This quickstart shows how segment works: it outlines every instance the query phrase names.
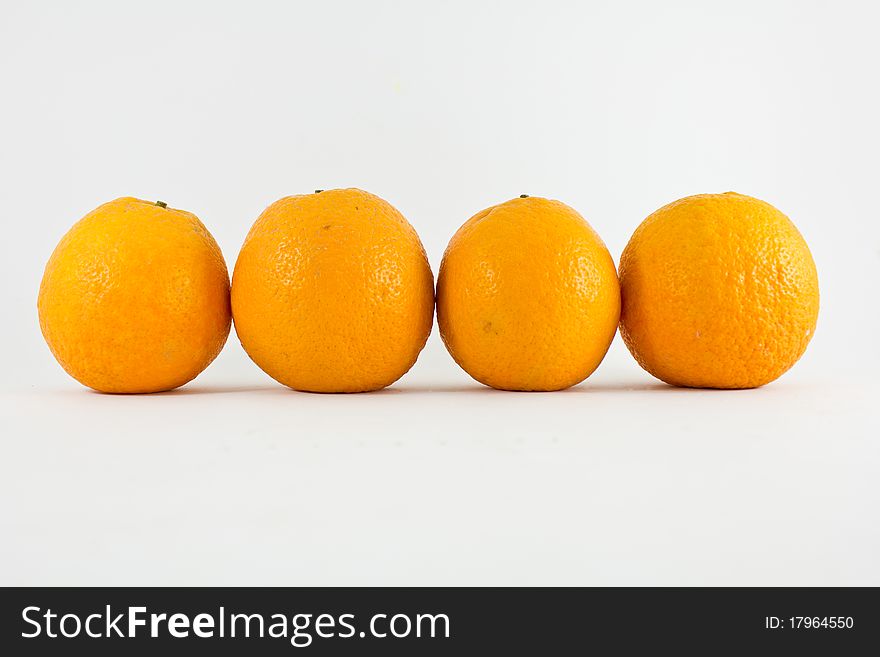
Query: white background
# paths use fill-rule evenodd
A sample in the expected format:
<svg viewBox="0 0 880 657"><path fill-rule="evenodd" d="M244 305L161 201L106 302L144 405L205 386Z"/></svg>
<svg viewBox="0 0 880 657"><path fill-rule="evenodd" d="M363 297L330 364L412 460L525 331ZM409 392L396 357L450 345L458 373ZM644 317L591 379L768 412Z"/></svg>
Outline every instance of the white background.
<svg viewBox="0 0 880 657"><path fill-rule="evenodd" d="M3 2L0 20L0 268L2 291L0 490L0 584L798 584L880 584L880 453L878 423L880 200L877 4L870 2L422 2ZM754 391L694 391L666 387L639 369L617 337L603 365L587 382L565 393L505 394L480 387L454 365L435 332L416 367L394 387L377 394L340 396L295 393L277 385L248 361L233 333L222 356L194 382L174 394L108 397L87 391L63 374L40 337L35 302L43 266L62 233L93 207L123 194L161 200L196 213L216 236L231 269L246 230L266 205L285 195L343 186L360 186L393 202L420 232L435 271L448 238L473 212L522 193L559 198L579 210L602 235L616 260L637 223L655 209L686 194L734 190L768 200L794 219L813 250L820 274L822 306L817 334L803 360L778 382Z"/></svg>

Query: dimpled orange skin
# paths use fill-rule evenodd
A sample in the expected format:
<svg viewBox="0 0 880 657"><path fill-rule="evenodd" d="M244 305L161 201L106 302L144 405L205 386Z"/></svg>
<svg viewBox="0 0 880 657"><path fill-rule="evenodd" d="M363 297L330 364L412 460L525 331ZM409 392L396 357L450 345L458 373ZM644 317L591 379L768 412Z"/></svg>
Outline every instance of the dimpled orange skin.
<svg viewBox="0 0 880 657"><path fill-rule="evenodd" d="M604 243L579 213L561 202L537 197L517 198L481 211L465 223L454 235L445 252L438 277L437 310L441 336L453 359L474 379L492 388L522 391L549 391L567 388L586 379L600 364L616 332L620 309L620 296L615 265Z"/></svg>
<svg viewBox="0 0 880 657"><path fill-rule="evenodd" d="M360 392L377 390L392 384L411 368L426 342L433 324L434 296L433 276L424 249L415 230L393 206L375 195L356 189L340 189L283 198L269 206L253 225L240 252L233 274L232 297L234 324L241 343L253 361L271 377L293 389L312 392Z"/></svg>
<svg viewBox="0 0 880 657"><path fill-rule="evenodd" d="M628 348L645 371L672 385L715 388L754 388L771 382L788 370L803 354L815 330L819 307L818 281L815 265L806 242L791 221L773 206L754 198L731 192L691 196L672 203L653 213L636 229L619 262L622 299L621 334Z"/></svg>
<svg viewBox="0 0 880 657"><path fill-rule="evenodd" d="M203 371L222 349L229 332L231 320L228 271L216 241L194 214L131 198L120 198L98 207L73 226L56 247L46 267L39 292L38 307L41 330L54 356L66 371L79 382L98 391L112 393L148 393L170 390L186 383Z"/></svg>

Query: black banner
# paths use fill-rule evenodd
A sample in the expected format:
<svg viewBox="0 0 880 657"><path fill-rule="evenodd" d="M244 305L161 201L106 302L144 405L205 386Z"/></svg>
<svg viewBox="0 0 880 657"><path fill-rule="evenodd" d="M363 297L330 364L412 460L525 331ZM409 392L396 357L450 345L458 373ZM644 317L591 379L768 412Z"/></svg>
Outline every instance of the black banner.
<svg viewBox="0 0 880 657"><path fill-rule="evenodd" d="M7 655L68 655L277 655L302 653L316 655L416 655L529 654L537 655L584 654L601 647L604 654L626 654L653 646L659 652L677 654L713 654L735 650L796 651L800 654L862 655L880 648L880 599L876 588L699 588L603 589L499 588L490 589L244 588L11 588L2 590L0 653Z"/></svg>

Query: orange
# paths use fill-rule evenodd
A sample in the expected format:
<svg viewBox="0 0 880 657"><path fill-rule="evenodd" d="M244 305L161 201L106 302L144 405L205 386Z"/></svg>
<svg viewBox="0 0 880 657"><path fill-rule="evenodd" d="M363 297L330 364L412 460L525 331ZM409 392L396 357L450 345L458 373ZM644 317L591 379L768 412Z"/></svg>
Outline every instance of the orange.
<svg viewBox="0 0 880 657"><path fill-rule="evenodd" d="M356 189L340 189L284 198L270 205L257 220L246 237L235 267L232 286L232 304L235 329L246 352L257 365L277 381L297 390L319 392L357 392L381 389L397 380L413 366L432 328L434 301L433 278L425 251L414 229L394 207L375 195Z"/></svg>
<svg viewBox="0 0 880 657"><path fill-rule="evenodd" d="M222 349L230 329L229 281L226 266L216 241L194 214L134 198L121 198L99 206L74 225L57 246L46 267L39 292L38 311L43 334L55 358L73 378L98 391L116 393L145 393L169 390L189 382L208 366Z"/></svg>
<svg viewBox="0 0 880 657"><path fill-rule="evenodd" d="M629 350L644 369L664 382L681 386L720 388L752 388L771 382L788 370L803 354L814 332L819 308L819 295L816 269L807 244L792 222L768 202L730 192L692 196L676 201L654 212L638 227L621 256L620 269L622 299L621 334Z"/></svg>
<svg viewBox="0 0 880 657"><path fill-rule="evenodd" d="M453 236L443 257L438 282L437 316L442 338L454 360L477 381L492 387L505 390L546 391L564 389L585 380L601 362L616 332L620 308L619 287L614 263L602 240L580 214L562 202L535 197L519 197L474 214Z"/></svg>

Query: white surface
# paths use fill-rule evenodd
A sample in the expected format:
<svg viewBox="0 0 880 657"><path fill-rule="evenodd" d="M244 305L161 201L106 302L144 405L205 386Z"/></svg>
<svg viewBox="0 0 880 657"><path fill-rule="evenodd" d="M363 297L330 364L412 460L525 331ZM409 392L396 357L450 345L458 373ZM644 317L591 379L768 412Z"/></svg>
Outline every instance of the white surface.
<svg viewBox="0 0 880 657"><path fill-rule="evenodd" d="M0 412L0 584L880 584L880 448L877 437L880 234L877 198L880 99L876 82L878 12L874 3L631 3L465 3L437 6L418 3L25 3L4 3L0 32L0 180L4 180L0 280L4 300ZM196 212L216 235L231 268L245 232L264 206L282 195L338 186L361 186L392 201L419 230L435 268L453 231L476 210L522 193L559 198L581 211L604 238L616 260L634 227L655 208L686 194L730 189L767 199L792 217L814 251L823 294L818 332L805 357L788 375L761 390L732 392L679 390L659 384L637 367L618 338L599 371L584 384L564 393L518 394L484 390L454 366L435 333L413 371L387 392L352 396L308 395L277 387L247 360L233 334L222 356L196 382L175 393L137 398L86 392L60 370L40 338L34 300L44 264L58 239L74 221L101 202L126 194L155 199Z"/></svg>

